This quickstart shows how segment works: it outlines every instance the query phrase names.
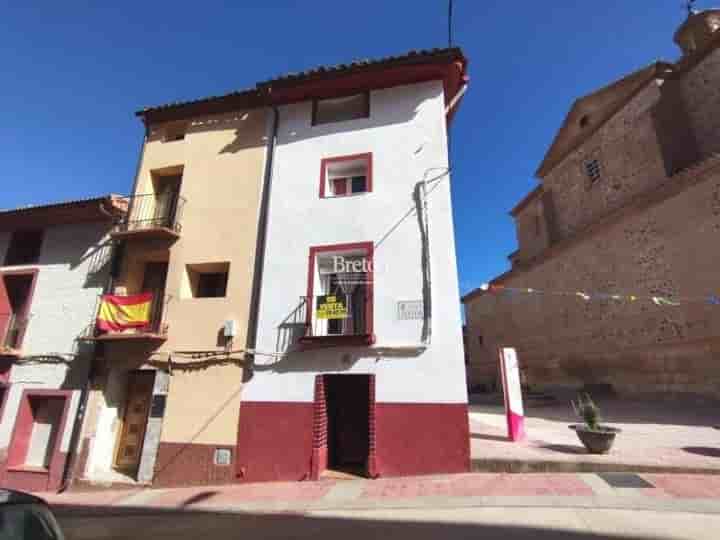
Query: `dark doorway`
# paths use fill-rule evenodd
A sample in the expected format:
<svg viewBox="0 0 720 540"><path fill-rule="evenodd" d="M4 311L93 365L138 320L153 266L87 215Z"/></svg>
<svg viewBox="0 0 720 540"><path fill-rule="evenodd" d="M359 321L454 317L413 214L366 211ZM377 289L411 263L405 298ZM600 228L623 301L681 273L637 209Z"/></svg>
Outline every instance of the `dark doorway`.
<svg viewBox="0 0 720 540"><path fill-rule="evenodd" d="M326 375L324 382L326 397L328 428L328 468L359 474L366 474L369 450L370 375Z"/></svg>

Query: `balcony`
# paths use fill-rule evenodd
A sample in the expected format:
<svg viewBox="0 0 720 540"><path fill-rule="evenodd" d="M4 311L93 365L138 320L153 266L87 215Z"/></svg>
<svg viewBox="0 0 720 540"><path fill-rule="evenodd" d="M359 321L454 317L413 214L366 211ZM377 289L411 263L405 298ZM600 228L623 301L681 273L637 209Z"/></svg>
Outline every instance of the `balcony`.
<svg viewBox="0 0 720 540"><path fill-rule="evenodd" d="M7 328L0 344L0 356L19 356L23 338L28 321L28 319L12 314L8 320Z"/></svg>
<svg viewBox="0 0 720 540"><path fill-rule="evenodd" d="M303 310L305 314L305 333L298 341L304 346L323 347L346 346L366 346L375 343L370 324L372 304L366 300L364 286L353 294L346 294L324 295L312 297L302 297Z"/></svg>
<svg viewBox="0 0 720 540"><path fill-rule="evenodd" d="M165 319L166 309L172 297L159 293L144 293L137 295L100 295L98 302L97 315L95 321L91 326L87 340L108 342L117 341L130 341L161 342L166 340L168 327ZM137 299L145 295L149 297L145 302ZM141 306L146 302L150 305L146 308Z"/></svg>
<svg viewBox="0 0 720 540"><path fill-rule="evenodd" d="M137 195L129 197L129 208L127 213L115 227L111 234L113 238L120 239L139 238L173 240L179 238L182 228L181 221L185 200L179 193L177 189L163 191L159 194L154 193Z"/></svg>

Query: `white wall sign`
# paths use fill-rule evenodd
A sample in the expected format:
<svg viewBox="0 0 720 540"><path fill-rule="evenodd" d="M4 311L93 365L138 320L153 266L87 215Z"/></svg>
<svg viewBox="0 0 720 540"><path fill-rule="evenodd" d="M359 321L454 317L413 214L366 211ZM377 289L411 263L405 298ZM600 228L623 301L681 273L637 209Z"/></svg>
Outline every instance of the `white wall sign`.
<svg viewBox="0 0 720 540"><path fill-rule="evenodd" d="M414 320L423 318L423 300L415 300L413 301L399 301L397 304L397 316L399 320Z"/></svg>

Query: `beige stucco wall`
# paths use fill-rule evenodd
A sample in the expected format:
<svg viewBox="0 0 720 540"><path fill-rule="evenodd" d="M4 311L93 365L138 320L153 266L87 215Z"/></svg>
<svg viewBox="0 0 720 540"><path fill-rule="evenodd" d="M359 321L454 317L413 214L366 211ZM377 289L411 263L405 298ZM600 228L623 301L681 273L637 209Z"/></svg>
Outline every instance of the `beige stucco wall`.
<svg viewBox="0 0 720 540"><path fill-rule="evenodd" d="M167 354L174 351L222 350L221 332L224 321L231 319L237 323L233 348L244 348L252 282L259 207L266 147L266 111L261 109L192 120L183 141L163 142L163 125L153 127L148 136L139 172L136 194L153 193L153 173L182 170L181 196L185 198L181 221L181 237L172 243L140 239L128 241L119 286L126 286L129 293L137 291L142 283L144 262L168 260L166 321L169 338L144 359L155 368L167 369ZM173 353L170 385L161 436L163 442L190 442L198 444L236 444L241 387L243 371L238 362L201 361ZM190 298L180 292L187 287L186 265L229 262L227 293L223 298ZM134 364L137 358L129 359L126 345L115 343L107 346L107 357L113 366Z"/></svg>

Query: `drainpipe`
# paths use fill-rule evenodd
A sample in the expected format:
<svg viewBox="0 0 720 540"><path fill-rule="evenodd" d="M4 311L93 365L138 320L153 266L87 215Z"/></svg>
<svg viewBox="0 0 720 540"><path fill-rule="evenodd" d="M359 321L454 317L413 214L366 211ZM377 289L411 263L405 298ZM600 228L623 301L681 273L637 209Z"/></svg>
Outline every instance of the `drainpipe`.
<svg viewBox="0 0 720 540"><path fill-rule="evenodd" d="M252 287L246 343L246 356L251 360L248 366L251 375L254 362L254 351L257 341L259 312L267 233L270 198L272 182L273 164L279 121L279 112L277 106L272 106L273 117L271 133L268 140L262 191L255 255L253 287Z"/></svg>
<svg viewBox="0 0 720 540"><path fill-rule="evenodd" d="M68 455L66 459L60 486L58 489L58 494L66 491L74 478L74 470L77 461L78 447L86 411L90 388L95 375L95 370L96 366L95 361L97 350L97 344L94 343L89 355L90 359L90 364L87 377L81 393L74 421L68 448ZM141 149L137 162L135 179L133 185L133 194L134 194L138 181L149 131L146 124L145 133L141 145ZM103 289L103 293L109 292L114 285L115 276L110 274ZM112 248L111 260L118 256L117 246L113 245Z"/></svg>

